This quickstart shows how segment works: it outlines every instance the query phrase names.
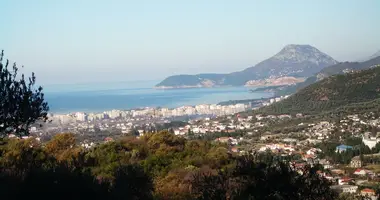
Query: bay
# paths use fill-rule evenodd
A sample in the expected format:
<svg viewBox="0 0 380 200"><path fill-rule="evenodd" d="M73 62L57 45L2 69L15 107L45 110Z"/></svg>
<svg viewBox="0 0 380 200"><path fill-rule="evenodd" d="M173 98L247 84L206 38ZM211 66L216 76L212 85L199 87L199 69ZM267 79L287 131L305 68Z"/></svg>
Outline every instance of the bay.
<svg viewBox="0 0 380 200"><path fill-rule="evenodd" d="M128 82L106 83L67 84L65 85L51 85L45 86L45 94L50 108L50 112L55 113L90 112L100 112L108 110L117 109L123 110L140 108L145 107L162 107L173 108L187 105L192 106L200 104L215 104L224 101L232 100L255 99L271 97L272 93L262 92L248 92L253 88L241 87L200 88L175 89L161 90L151 88L154 82L145 81L141 82Z"/></svg>

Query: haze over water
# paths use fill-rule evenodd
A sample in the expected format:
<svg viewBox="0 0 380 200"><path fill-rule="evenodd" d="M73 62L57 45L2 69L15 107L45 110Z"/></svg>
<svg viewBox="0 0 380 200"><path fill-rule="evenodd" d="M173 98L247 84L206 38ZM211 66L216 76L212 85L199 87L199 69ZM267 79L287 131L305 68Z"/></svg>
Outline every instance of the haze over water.
<svg viewBox="0 0 380 200"><path fill-rule="evenodd" d="M273 96L272 94L263 92L249 93L250 88L242 87L204 88L179 89L171 90L160 90L152 89L152 85L157 81L136 81L132 82L96 83L81 84L51 85L45 86L45 94L52 113L68 113L80 111L85 112L100 112L115 109L131 109L145 107L165 107L172 108L186 105L213 104L223 101L247 99L254 99Z"/></svg>

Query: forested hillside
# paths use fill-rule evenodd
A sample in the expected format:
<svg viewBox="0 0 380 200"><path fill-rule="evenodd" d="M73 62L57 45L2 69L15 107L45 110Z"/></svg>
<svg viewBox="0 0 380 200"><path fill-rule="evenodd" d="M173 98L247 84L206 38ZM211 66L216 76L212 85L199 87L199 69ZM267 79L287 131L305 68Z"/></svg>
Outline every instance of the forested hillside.
<svg viewBox="0 0 380 200"><path fill-rule="evenodd" d="M329 187L330 183L316 173L317 168L304 168L302 174L292 169L290 163L279 161L270 154L263 154L252 156L243 156L230 152L228 146L224 144L195 140L187 140L167 132L159 132L145 135L139 139L132 137L127 137L117 141L105 143L91 149L85 149L78 145L73 134L58 134L49 142L42 144L33 138L22 140L14 139L1 141L0 148L0 190L4 199L24 199L26 193L30 199L102 199L187 200L195 200L256 199L292 199L296 200L307 199L333 200L335 196ZM276 192L276 198L271 197Z"/></svg>
<svg viewBox="0 0 380 200"><path fill-rule="evenodd" d="M370 101L380 97L380 67L376 67L371 69L362 71L354 72L342 75L335 75L316 83L306 87L285 100L259 110L262 112L271 113L295 113L299 112L304 113L315 113L329 110L355 103Z"/></svg>

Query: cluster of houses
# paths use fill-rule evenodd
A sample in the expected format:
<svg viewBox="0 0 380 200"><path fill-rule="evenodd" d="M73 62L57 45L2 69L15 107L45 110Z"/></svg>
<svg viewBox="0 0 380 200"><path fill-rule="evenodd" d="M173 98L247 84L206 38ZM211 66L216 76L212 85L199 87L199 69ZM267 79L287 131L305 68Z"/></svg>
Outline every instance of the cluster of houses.
<svg viewBox="0 0 380 200"><path fill-rule="evenodd" d="M367 186L370 185L370 181L375 182L379 181L378 175L370 170L361 168L357 168L353 173L347 174L344 170L338 169L331 169L329 173L318 171L319 174L334 183L331 187L331 189L339 193L347 193L356 195L366 197L372 200L378 199L378 196L373 188Z"/></svg>
<svg viewBox="0 0 380 200"><path fill-rule="evenodd" d="M191 120L190 122L189 120L190 124L182 127L175 128L174 130L174 134L177 135L185 135L191 132L191 133L200 134L211 134L217 132L235 132L238 130L247 130L252 128L256 126L260 126L260 124L255 124L248 122L250 121L252 117L249 117L245 119L239 117L237 121L233 121L232 117L227 117L227 121L223 122L216 120L210 120L210 118L205 118L201 124L194 124Z"/></svg>
<svg viewBox="0 0 380 200"><path fill-rule="evenodd" d="M380 141L379 135L363 131L363 127L380 127L380 120L375 118L370 114L368 115L349 115L337 122L324 121L309 123L302 123L298 124L299 129L298 132L285 134L277 134L265 133L259 137L258 142L262 145L255 145L256 150L260 152L270 151L282 155L300 155L300 159L295 164L296 167L301 167L307 164L321 164L326 172L318 171L319 174L332 182L331 189L339 193L348 193L359 196L364 196L374 200L379 198L375 190L380 184L380 174L374 172L374 171L364 167L365 165L359 156L353 157L349 165L345 165L334 163L326 159L320 159L319 155L323 153L321 149L310 146L329 140L333 133L337 131L346 134L350 137L362 138L363 144L371 149L377 145ZM254 132L256 128L268 126L268 120L276 120L291 119L293 116L285 115L274 116L272 115L265 116L257 115L251 123L251 127L247 129L247 134ZM342 153L355 147L341 144L335 147L335 153ZM307 137L302 139L289 137L293 134ZM380 156L380 154L373 154L369 155L364 155L364 157L371 156ZM299 113L296 117L303 117ZM228 138L229 141L234 138ZM235 145L234 149L237 149Z"/></svg>
<svg viewBox="0 0 380 200"><path fill-rule="evenodd" d="M259 152L264 152L268 150L269 150L275 153L281 152L290 153L295 151L295 147L292 145L283 144L279 143L281 144L267 144L259 149Z"/></svg>
<svg viewBox="0 0 380 200"><path fill-rule="evenodd" d="M188 125L180 127L174 129L174 133L177 135L185 135L189 133L204 134L219 132L228 132L245 131L249 134L253 134L253 132L257 132L257 128L263 127L266 125L265 120L275 120L290 119L293 117L290 115L271 115L265 116L259 115L253 116L241 117L238 113L237 117L233 116L227 116L221 119L219 118L215 119L205 118L199 123L195 124L193 120L190 120ZM300 114L296 116L303 116Z"/></svg>

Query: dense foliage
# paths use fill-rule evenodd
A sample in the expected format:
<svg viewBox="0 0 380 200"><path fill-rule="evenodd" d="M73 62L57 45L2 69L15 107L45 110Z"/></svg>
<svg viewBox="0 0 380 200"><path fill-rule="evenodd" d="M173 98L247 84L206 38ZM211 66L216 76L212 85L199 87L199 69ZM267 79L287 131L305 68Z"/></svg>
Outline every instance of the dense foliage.
<svg viewBox="0 0 380 200"><path fill-rule="evenodd" d="M301 174L295 171L290 164L282 161L277 161L271 157L261 155L249 156L239 156L230 152L225 144L196 140L187 140L165 131L157 133L148 134L140 138L127 137L117 141L101 144L92 149L84 149L77 145L73 134L58 134L49 142L42 144L32 138L23 140L19 139L2 140L0 151L0 187L4 198L21 199L23 193L27 191L29 198L48 199L54 193L55 199L181 199L333 199L334 195L329 189L329 184L316 173L317 168L305 168Z"/></svg>
<svg viewBox="0 0 380 200"><path fill-rule="evenodd" d="M13 133L21 135L27 135L29 126L37 120L41 120L46 121L47 117L47 112L49 109L47 104L44 100L44 95L42 91L42 87L35 87L36 79L33 73L30 78L25 78L23 73L20 78L18 75L18 69L15 63L13 64L12 69L10 69L8 60L3 64L3 50L0 55L0 136L2 137L9 133Z"/></svg>
<svg viewBox="0 0 380 200"><path fill-rule="evenodd" d="M276 89L275 94L275 96L280 96L289 95L295 93L300 90L312 84L317 82L318 80L316 76L312 76L310 77L309 77L303 82L298 83L294 85L287 86L283 88L280 88Z"/></svg>

